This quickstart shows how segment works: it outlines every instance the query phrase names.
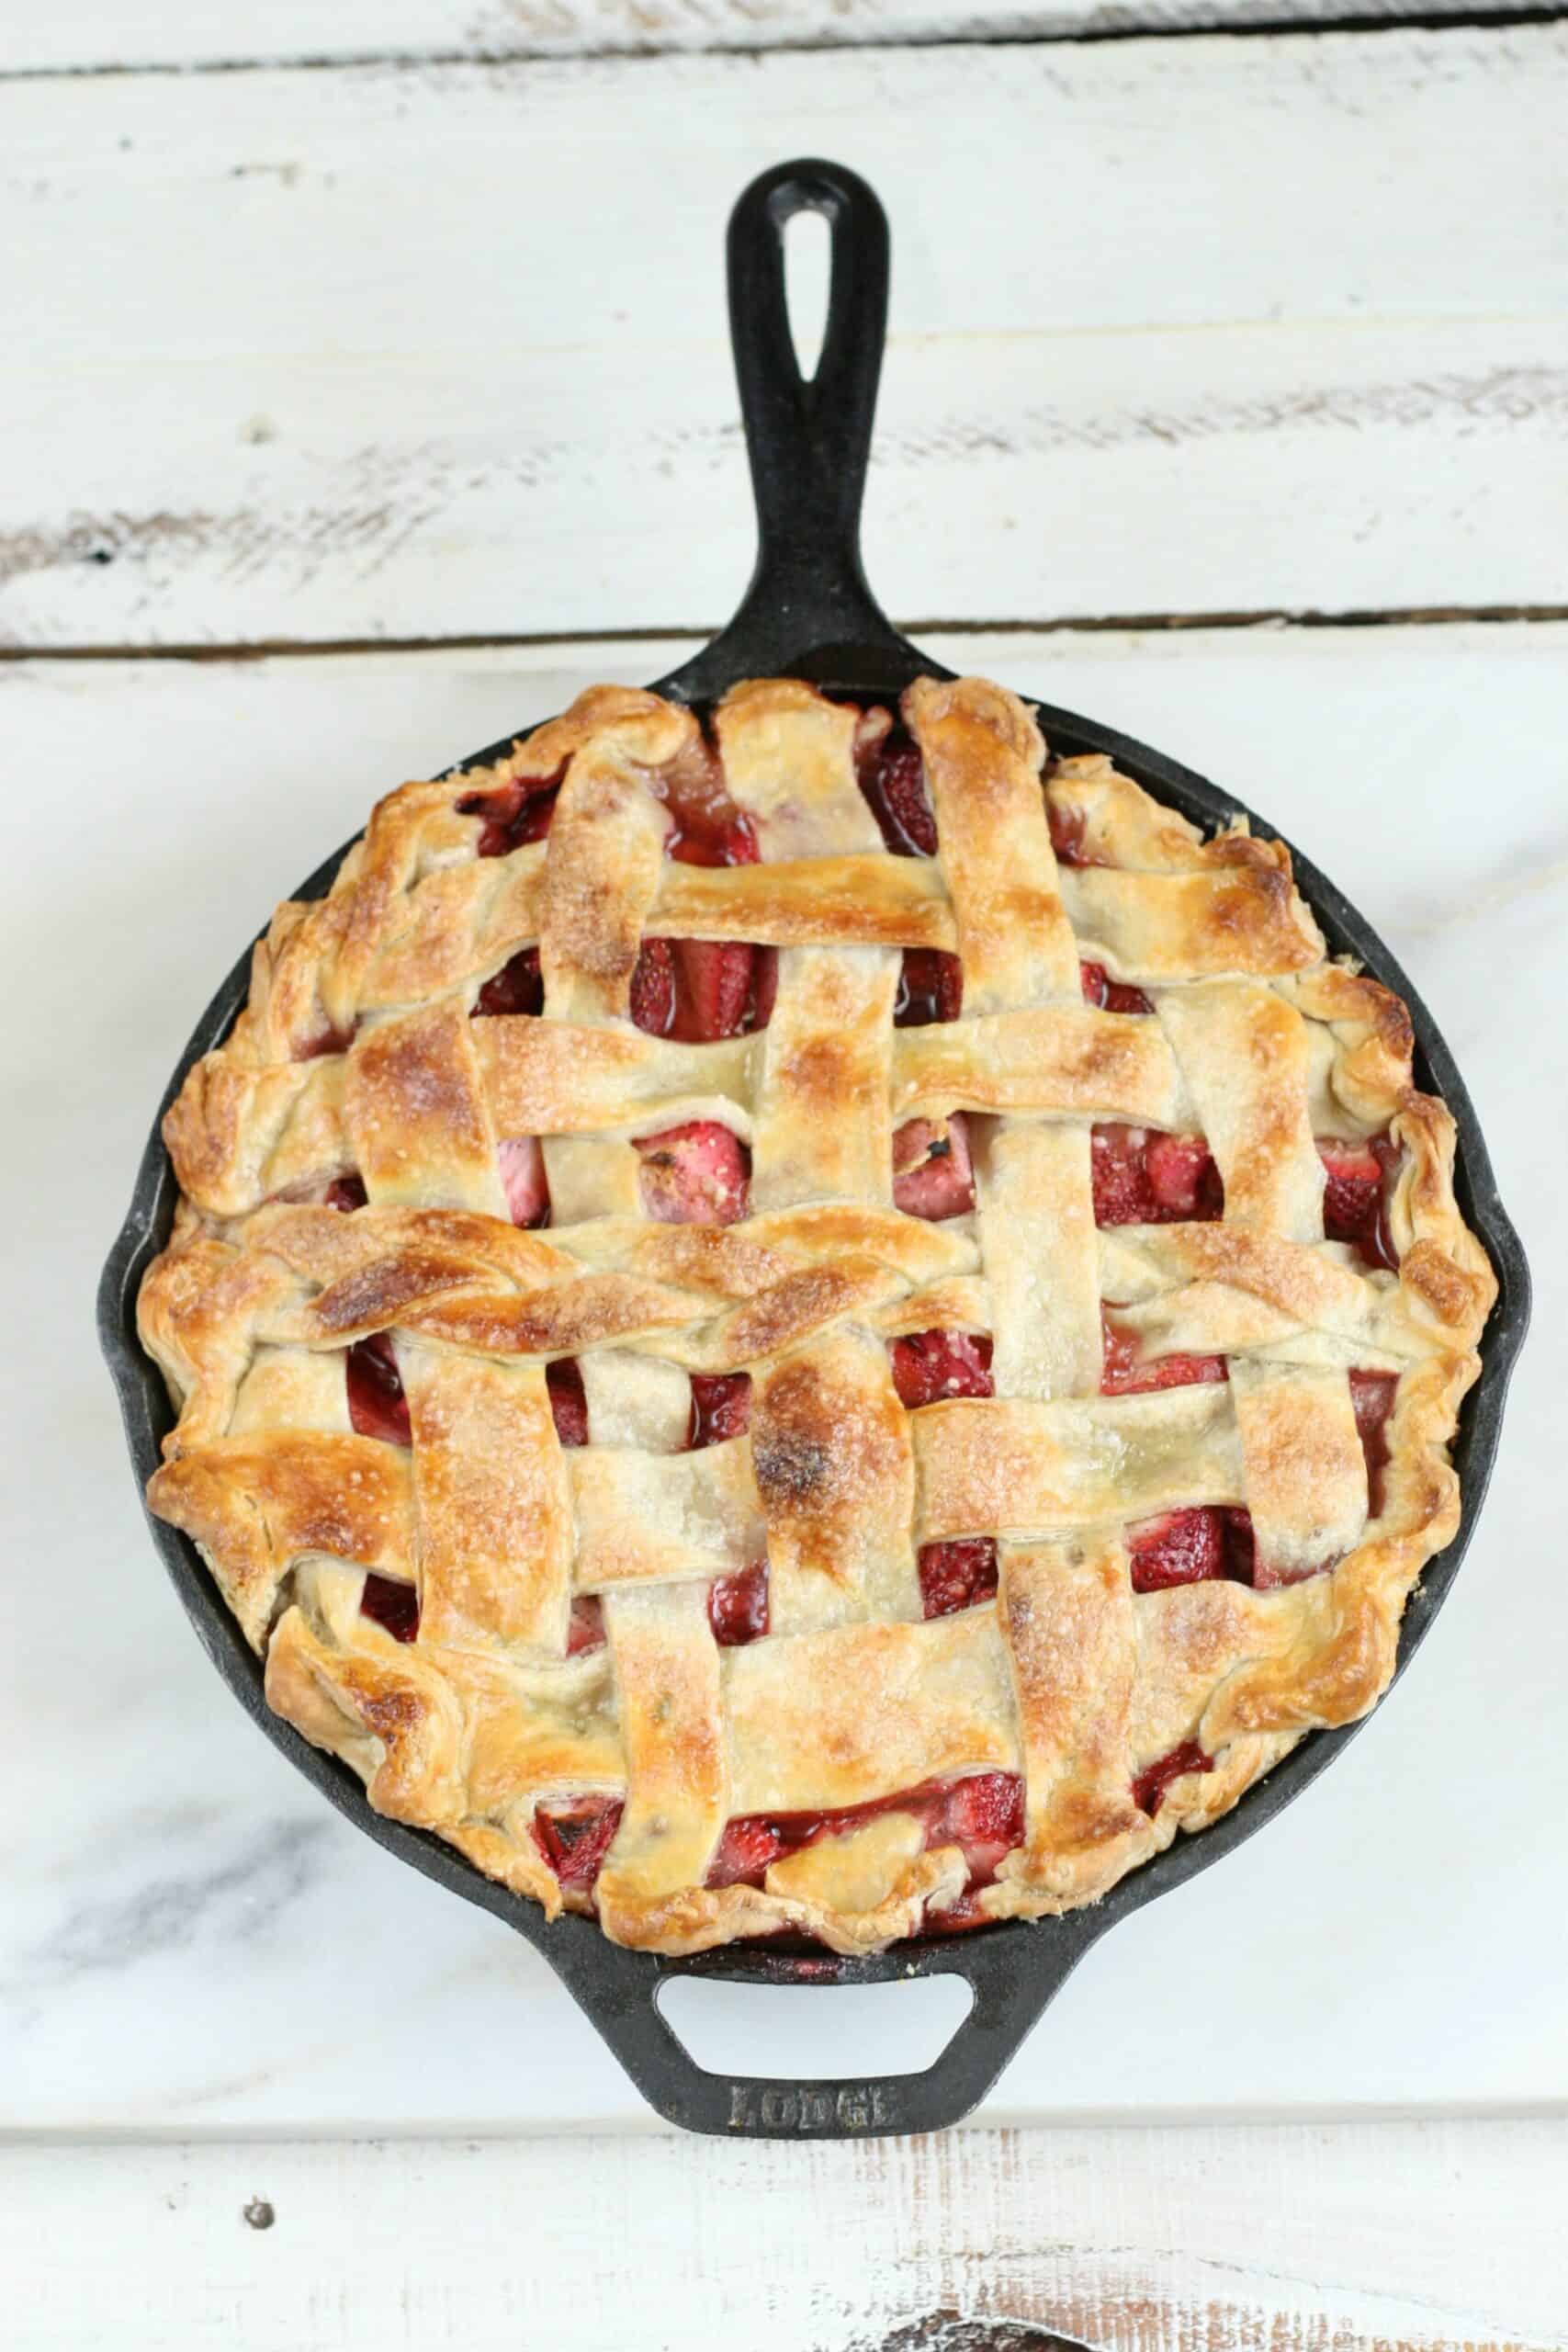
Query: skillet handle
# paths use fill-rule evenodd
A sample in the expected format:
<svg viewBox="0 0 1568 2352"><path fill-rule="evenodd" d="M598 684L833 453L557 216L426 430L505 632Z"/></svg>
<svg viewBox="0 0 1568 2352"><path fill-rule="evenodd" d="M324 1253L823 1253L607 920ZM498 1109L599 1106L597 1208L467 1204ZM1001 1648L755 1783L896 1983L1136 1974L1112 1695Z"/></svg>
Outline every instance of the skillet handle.
<svg viewBox="0 0 1568 2352"><path fill-rule="evenodd" d="M590 1957L581 1984L548 1946L542 1947L643 2095L662 2118L687 2131L738 2139L847 2139L941 2130L959 2121L983 2099L1077 1963L1110 1922L1103 1917L1073 1915L1037 1923L1021 1947L1020 1931L959 1937L864 1962L821 1957L821 1984L884 1982L891 1988L900 1978L959 1974L973 1987L973 2006L936 2060L923 2071L892 2075L805 2078L728 2075L699 2067L660 2011L660 1992L679 1975L798 1985L804 1963L795 1959L773 1964L767 1954L746 1958L726 1951L693 1961L660 1963L650 1974L646 1958L606 1944Z"/></svg>
<svg viewBox="0 0 1568 2352"><path fill-rule="evenodd" d="M692 700L712 695L745 675L790 673L825 681L840 676L852 650L852 674L886 665L890 691L914 674L921 661L882 613L864 579L860 550L861 510L886 334L889 274L889 231L884 209L871 187L853 172L833 163L807 159L777 165L754 180L736 203L728 232L728 277L731 336L759 527L758 559L751 581L736 616L712 644L664 684ZM801 376L788 318L784 234L790 220L806 209L820 213L829 224L831 264L828 318L819 364L810 381Z"/></svg>

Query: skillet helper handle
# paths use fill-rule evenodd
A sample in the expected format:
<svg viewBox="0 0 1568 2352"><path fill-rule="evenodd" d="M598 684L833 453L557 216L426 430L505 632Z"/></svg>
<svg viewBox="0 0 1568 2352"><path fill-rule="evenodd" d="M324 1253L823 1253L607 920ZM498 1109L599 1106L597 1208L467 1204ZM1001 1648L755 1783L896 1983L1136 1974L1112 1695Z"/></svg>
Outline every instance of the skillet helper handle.
<svg viewBox="0 0 1568 2352"><path fill-rule="evenodd" d="M705 1961L668 1963L651 1977L643 1958L606 1945L591 1992L568 1982L640 2091L661 2117L684 2130L724 2137L791 2140L876 2137L944 2129L967 2116L986 2096L1079 1959L1101 1933L1101 1921L1076 1917L1041 1923L1023 1965L1014 1939L957 1938L898 1952L901 1976L960 1974L973 1988L973 2006L939 2056L923 2071L886 2075L803 2078L728 2075L699 2067L660 2011L661 1987L683 1974L756 1982L759 1973L721 1952ZM824 1956L823 1984L884 1981L886 1999L897 1998L897 1981L884 1978L882 1962L835 1962Z"/></svg>
<svg viewBox="0 0 1568 2352"><path fill-rule="evenodd" d="M716 640L668 683L694 700L745 676L787 673L828 680L846 650L890 657L889 678L902 684L919 662L878 606L865 581L860 551L861 512L886 335L891 253L887 219L874 191L852 171L829 162L806 158L776 166L754 179L734 206L727 240L728 301L733 350L759 528L756 569L739 609ZM785 283L785 230L790 220L808 209L827 219L830 241L830 284L825 336L816 374L803 378L790 326Z"/></svg>

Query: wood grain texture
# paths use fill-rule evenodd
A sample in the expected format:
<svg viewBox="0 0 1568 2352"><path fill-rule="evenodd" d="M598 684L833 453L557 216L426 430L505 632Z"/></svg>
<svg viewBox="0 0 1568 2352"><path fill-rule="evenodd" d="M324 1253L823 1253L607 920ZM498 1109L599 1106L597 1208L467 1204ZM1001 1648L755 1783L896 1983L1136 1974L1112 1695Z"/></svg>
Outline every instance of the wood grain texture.
<svg viewBox="0 0 1568 2352"><path fill-rule="evenodd" d="M895 219L894 329L866 526L871 574L897 613L951 618L1560 602L1568 526L1568 180L1561 167L1568 26L1021 49L900 49L840 53L17 81L0 85L0 223L10 315L28 323L0 383L0 641L28 647L331 640L711 625L734 604L750 567L749 503L722 314L719 253L725 210L751 171L780 153L826 149L870 174Z"/></svg>
<svg viewBox="0 0 1568 2352"><path fill-rule="evenodd" d="M1488 15L1508 11L1514 0L1048 0L1048 5L953 6L947 0L336 0L329 12L309 0L215 9L209 0L65 0L51 10L15 8L0 24L0 74L361 59L499 58L895 44L958 40L1015 43L1044 39L1319 20L1350 14L1368 18Z"/></svg>
<svg viewBox="0 0 1568 2352"><path fill-rule="evenodd" d="M310 2144L52 2144L0 2150L0 2242L13 2341L29 2352L85 2352L109 2341L178 2352L225 2338L255 2352L351 2352L394 2344L485 2352L533 2342L564 2352L738 2342L750 2352L1046 2352L1056 2332L1106 2352L1554 2352L1564 2345L1559 2216L1568 2182L1568 2123L1499 2120L1469 2123L953 2134L936 2142L739 2148L673 2138Z"/></svg>

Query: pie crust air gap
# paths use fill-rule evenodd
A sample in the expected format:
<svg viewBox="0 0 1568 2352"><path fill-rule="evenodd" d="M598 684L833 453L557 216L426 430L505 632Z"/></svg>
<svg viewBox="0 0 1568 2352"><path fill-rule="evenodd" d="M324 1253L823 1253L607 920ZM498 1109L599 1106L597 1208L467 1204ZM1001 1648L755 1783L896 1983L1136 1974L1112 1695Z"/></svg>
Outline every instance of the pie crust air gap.
<svg viewBox="0 0 1568 2352"><path fill-rule="evenodd" d="M765 174L739 202L728 234L731 323L761 528L758 572L731 627L654 689L593 688L561 717L380 801L362 836L286 903L208 1012L175 1080L101 1293L100 1320L159 1545L214 1661L270 1736L363 1827L538 1944L662 2114L697 2130L818 2136L946 2124L980 2098L1077 1959L1112 1919L1236 1844L1328 1761L1410 1655L1451 1579L1482 1496L1529 1305L1526 1269L1449 1054L1395 963L1339 894L1202 778L1092 722L940 669L890 628L863 581L857 526L886 313L887 225L872 191L840 167L805 162ZM847 2084L726 2079L696 2069L657 2010L659 1983L676 1971L784 1983L863 1981L936 1971L966 1976L976 2007L927 2074ZM821 367L800 380L784 311L783 229L802 208L828 216L834 271Z"/></svg>

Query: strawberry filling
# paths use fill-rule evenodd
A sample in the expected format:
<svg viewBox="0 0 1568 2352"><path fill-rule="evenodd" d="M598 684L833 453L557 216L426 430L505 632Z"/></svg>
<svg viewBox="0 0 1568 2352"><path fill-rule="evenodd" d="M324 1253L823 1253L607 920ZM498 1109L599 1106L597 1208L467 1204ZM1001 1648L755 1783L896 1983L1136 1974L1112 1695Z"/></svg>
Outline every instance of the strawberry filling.
<svg viewBox="0 0 1568 2352"><path fill-rule="evenodd" d="M406 1447L412 1444L409 1408L389 1333L382 1331L354 1343L346 1351L345 1372L348 1409L352 1427L358 1433Z"/></svg>
<svg viewBox="0 0 1568 2352"><path fill-rule="evenodd" d="M504 855L523 844L542 840L549 831L564 768L548 779L518 779L489 794L469 796L457 804L457 813L478 815L483 819L476 851L479 858Z"/></svg>
<svg viewBox="0 0 1568 2352"><path fill-rule="evenodd" d="M581 1371L575 1359L562 1358L550 1362L546 1368L547 1387L558 1441L563 1448L581 1447L589 1442L586 1398Z"/></svg>
<svg viewBox="0 0 1568 2352"><path fill-rule="evenodd" d="M767 1564L762 1560L733 1575L715 1579L709 1590L708 1610L710 1625L716 1644L727 1646L743 1645L766 1634L769 1628L769 1589Z"/></svg>
<svg viewBox="0 0 1568 2352"><path fill-rule="evenodd" d="M998 1588L998 1555L995 1539L983 1537L940 1542L921 1547L917 1563L925 1619L929 1620L957 1611L995 1597Z"/></svg>
<svg viewBox="0 0 1568 2352"><path fill-rule="evenodd" d="M367 1205L367 1197L363 1181L357 1173L334 1179L328 1186L324 1197L324 1204L341 1213L351 1213Z"/></svg>
<svg viewBox="0 0 1568 2352"><path fill-rule="evenodd" d="M1217 1220L1224 1213L1224 1187L1214 1162L1202 1137L1171 1135L1124 1124L1101 1123L1091 1129L1091 1170L1096 1226Z"/></svg>
<svg viewBox="0 0 1568 2352"><path fill-rule="evenodd" d="M713 1121L690 1122L636 1140L641 1156L640 1190L644 1212L654 1220L675 1224L729 1225L747 1213L750 1160L750 1150L728 1127Z"/></svg>
<svg viewBox="0 0 1568 2352"><path fill-rule="evenodd" d="M296 1049L293 1058L299 1062L329 1055L345 1052L352 1042L353 1031L346 1033L329 1028L319 1033Z"/></svg>
<svg viewBox="0 0 1568 2352"><path fill-rule="evenodd" d="M960 1015L963 994L963 970L959 957L944 951L911 947L904 951L893 1019L897 1027L915 1027L953 1021Z"/></svg>
<svg viewBox="0 0 1568 2352"><path fill-rule="evenodd" d="M543 989L539 950L536 945L520 948L499 971L483 983L479 991L474 1009L475 1017L542 1013Z"/></svg>
<svg viewBox="0 0 1568 2352"><path fill-rule="evenodd" d="M923 764L918 746L903 728L895 724L878 742L862 748L856 756L860 786L876 820L888 851L899 855L933 854L937 846L937 830L924 779Z"/></svg>
<svg viewBox="0 0 1568 2352"><path fill-rule="evenodd" d="M911 1410L947 1397L990 1397L995 1392L990 1370L994 1342L989 1336L937 1329L892 1340L889 1351L894 1385L901 1402Z"/></svg>
<svg viewBox="0 0 1568 2352"><path fill-rule="evenodd" d="M1143 1361L1137 1334L1112 1320L1110 1306L1101 1303L1103 1361L1100 1394L1109 1396L1149 1393L1177 1386L1228 1380L1228 1371L1224 1358L1218 1355L1174 1355Z"/></svg>
<svg viewBox="0 0 1568 2352"><path fill-rule="evenodd" d="M1138 1806L1151 1817L1157 1814L1167 1790L1172 1781L1185 1774L1212 1770L1213 1759L1206 1754L1196 1741L1190 1740L1179 1745L1135 1776L1132 1783L1132 1794Z"/></svg>
<svg viewBox="0 0 1568 2352"><path fill-rule="evenodd" d="M932 1222L968 1212L975 1206L975 1184L964 1114L955 1112L943 1123L915 1119L905 1124L894 1136L894 1203L900 1211Z"/></svg>
<svg viewBox="0 0 1568 2352"><path fill-rule="evenodd" d="M602 1600L597 1594L574 1595L570 1606L567 1646L567 1657L574 1657L604 1646L606 1639Z"/></svg>
<svg viewBox="0 0 1568 2352"><path fill-rule="evenodd" d="M1079 960L1080 988L1086 1003L1109 1012L1130 1014L1151 1014L1154 1009L1151 1000L1138 988L1111 980L1103 965L1089 960Z"/></svg>
<svg viewBox="0 0 1568 2352"><path fill-rule="evenodd" d="M420 1623L420 1605L416 1588L370 1572L366 1577L358 1613L378 1623L398 1642L408 1645L416 1639Z"/></svg>
<svg viewBox="0 0 1568 2352"><path fill-rule="evenodd" d="M1080 808L1060 805L1046 792L1046 813L1053 850L1058 864L1070 867L1100 865L1105 861L1086 855L1084 843L1087 823L1086 812Z"/></svg>
<svg viewBox="0 0 1568 2352"><path fill-rule="evenodd" d="M1385 1134L1359 1147L1321 1138L1316 1147L1325 1170L1324 1223L1326 1238L1357 1246L1364 1261L1373 1268L1397 1272L1398 1261L1389 1225L1387 1207L1390 1181L1401 1157L1398 1148Z"/></svg>
<svg viewBox="0 0 1568 2352"><path fill-rule="evenodd" d="M499 1170L513 1225L521 1227L542 1227L549 1223L550 1199L541 1145L536 1137L504 1138L498 1146Z"/></svg>
<svg viewBox="0 0 1568 2352"><path fill-rule="evenodd" d="M1351 1401L1367 1467L1370 1516L1378 1517L1383 1506L1386 1469L1390 1456L1386 1425L1393 1408L1398 1385L1398 1374L1351 1369L1348 1375Z"/></svg>
<svg viewBox="0 0 1568 2352"><path fill-rule="evenodd" d="M767 1867L783 1855L800 1851L823 1838L850 1832L888 1811L912 1815L922 1824L925 1850L958 1844L969 1865L968 1889L990 1883L1003 1857L1023 1841L1024 1804L1021 1778L1009 1772L988 1771L952 1781L933 1782L898 1795L837 1811L738 1817L727 1825L705 1883L712 1888L743 1883L760 1886Z"/></svg>
<svg viewBox="0 0 1568 2352"><path fill-rule="evenodd" d="M619 1825L625 1806L620 1799L587 1796L537 1808L532 1826L535 1840L565 1893L585 1894L592 1887Z"/></svg>
<svg viewBox="0 0 1568 2352"><path fill-rule="evenodd" d="M688 1450L698 1450L745 1433L750 1425L751 1404L751 1384L750 1374L705 1375L691 1374L692 1411L687 1442Z"/></svg>

